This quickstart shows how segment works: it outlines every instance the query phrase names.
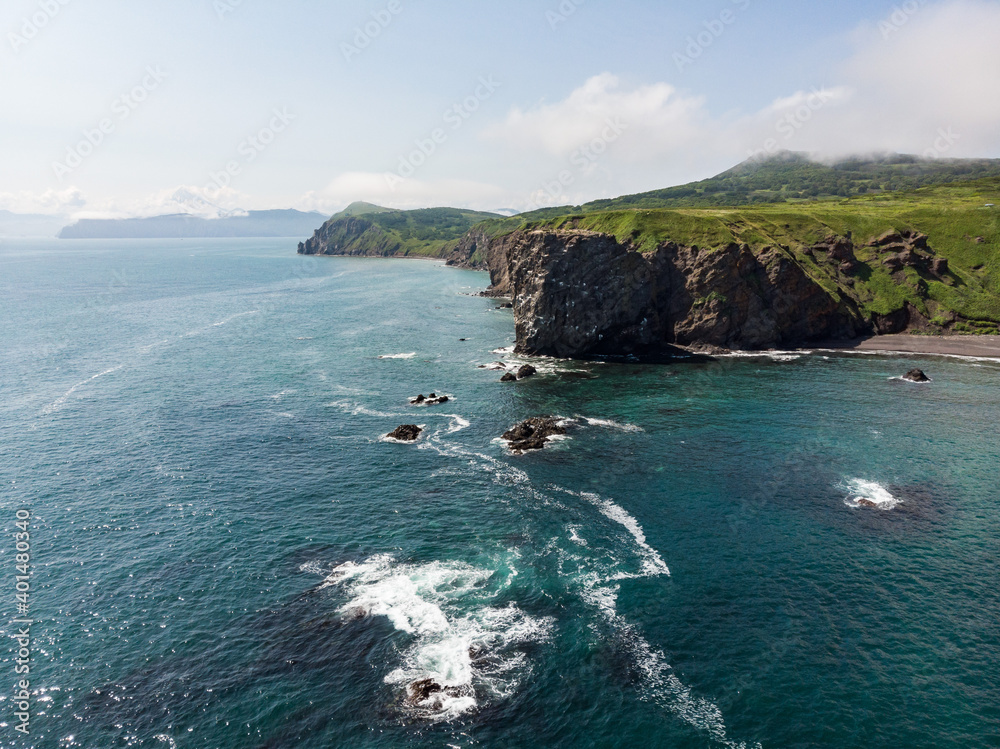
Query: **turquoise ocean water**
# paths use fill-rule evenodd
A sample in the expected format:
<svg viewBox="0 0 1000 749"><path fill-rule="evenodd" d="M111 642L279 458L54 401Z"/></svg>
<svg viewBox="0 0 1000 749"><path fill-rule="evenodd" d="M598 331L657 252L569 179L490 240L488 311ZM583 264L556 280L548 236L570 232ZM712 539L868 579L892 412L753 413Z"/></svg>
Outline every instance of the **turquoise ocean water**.
<svg viewBox="0 0 1000 749"><path fill-rule="evenodd" d="M1000 747L1000 362L822 353L723 359L706 365L536 361L543 374L511 386L480 365L511 358L512 316L476 293L487 277L430 262L297 257L291 240L178 242L7 242L0 246L0 500L1 630L16 633L16 512L30 510L31 734L15 732L16 639L0 651L0 746L49 748L590 747ZM572 421L568 437L539 454L512 456L496 438L521 418L554 414ZM416 446L387 442L382 436L404 422L426 426ZM407 692L428 678L449 688L414 706ZM412 408L407 398L432 391L453 397L443 407ZM934 381L922 387L893 379L917 365Z"/></svg>

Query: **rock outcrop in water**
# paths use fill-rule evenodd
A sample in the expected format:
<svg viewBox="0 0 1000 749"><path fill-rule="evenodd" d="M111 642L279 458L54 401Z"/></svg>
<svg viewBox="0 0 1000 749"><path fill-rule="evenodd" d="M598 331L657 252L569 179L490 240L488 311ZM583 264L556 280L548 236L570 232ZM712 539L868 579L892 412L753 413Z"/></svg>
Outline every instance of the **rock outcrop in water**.
<svg viewBox="0 0 1000 749"><path fill-rule="evenodd" d="M388 438L406 442L413 442L418 440L423 431L418 425L402 425L388 435Z"/></svg>
<svg viewBox="0 0 1000 749"><path fill-rule="evenodd" d="M549 417L537 417L528 419L507 431L501 438L509 442L509 446L512 451L519 454L526 451L543 449L550 438L554 436L565 435L568 431L560 425L559 420Z"/></svg>
<svg viewBox="0 0 1000 749"><path fill-rule="evenodd" d="M823 339L852 338L871 329L855 301L846 292L829 290L808 274L790 251L773 246L755 250L735 243L713 250L665 243L652 252L641 253L607 235L573 230L516 232L491 243L487 257L494 293L513 297L518 353L564 357L662 353L674 346L713 346L730 349L756 349L787 346ZM855 272L857 263L850 240L831 239L815 248L825 262L835 262L847 274Z"/></svg>
<svg viewBox="0 0 1000 749"><path fill-rule="evenodd" d="M930 378L920 369L914 369L903 375L903 379L911 382L920 383L925 383L930 382Z"/></svg>
<svg viewBox="0 0 1000 749"><path fill-rule="evenodd" d="M449 396L443 395L439 396L435 393L431 393L430 396L425 396L421 394L409 401L411 405L433 406L443 404L448 402L451 400Z"/></svg>

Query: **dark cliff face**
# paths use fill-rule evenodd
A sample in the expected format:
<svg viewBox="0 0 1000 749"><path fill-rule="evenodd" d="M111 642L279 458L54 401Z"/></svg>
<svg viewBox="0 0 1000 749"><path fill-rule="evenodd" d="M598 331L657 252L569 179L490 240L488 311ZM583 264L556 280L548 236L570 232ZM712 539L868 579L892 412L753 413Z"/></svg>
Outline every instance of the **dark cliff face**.
<svg viewBox="0 0 1000 749"><path fill-rule="evenodd" d="M474 227L463 237L459 241L456 247L447 257L447 265L461 268L481 270L487 268L487 254L491 241L487 233L480 229Z"/></svg>
<svg viewBox="0 0 1000 749"><path fill-rule="evenodd" d="M651 253L638 253L602 233L547 232L514 233L491 243L488 257L494 293L513 296L518 349L521 353L565 357L607 354L654 354L674 345L710 345L741 350L787 346L827 338L850 338L871 328L849 298L825 290L803 270L790 253L777 247L756 251L735 244L719 249L707 250L667 243Z"/></svg>
<svg viewBox="0 0 1000 749"><path fill-rule="evenodd" d="M400 251L400 245L382 229L374 223L362 217L350 217L342 219L328 221L307 241L299 244L298 253L309 255L345 255L388 256Z"/></svg>

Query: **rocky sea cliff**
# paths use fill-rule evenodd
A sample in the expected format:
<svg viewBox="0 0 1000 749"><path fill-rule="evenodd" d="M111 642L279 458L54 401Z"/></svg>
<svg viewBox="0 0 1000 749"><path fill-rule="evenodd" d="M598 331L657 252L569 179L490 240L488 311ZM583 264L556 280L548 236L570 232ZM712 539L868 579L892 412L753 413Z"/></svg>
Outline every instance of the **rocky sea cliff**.
<svg viewBox="0 0 1000 749"><path fill-rule="evenodd" d="M889 315L864 312L861 296L854 289L855 277L871 273L871 266L858 260L851 237L831 237L803 251L817 263L809 269L787 248L772 246L759 248L733 243L714 249L665 242L651 252L640 252L606 234L584 231L519 231L490 241L486 255L492 283L489 294L513 299L519 353L564 357L666 353L674 346L756 349L787 347L828 339L850 339L871 333L896 333L927 322L910 304ZM868 242L880 265L901 274L908 268L945 277L947 262L934 256L922 234L891 234Z"/></svg>

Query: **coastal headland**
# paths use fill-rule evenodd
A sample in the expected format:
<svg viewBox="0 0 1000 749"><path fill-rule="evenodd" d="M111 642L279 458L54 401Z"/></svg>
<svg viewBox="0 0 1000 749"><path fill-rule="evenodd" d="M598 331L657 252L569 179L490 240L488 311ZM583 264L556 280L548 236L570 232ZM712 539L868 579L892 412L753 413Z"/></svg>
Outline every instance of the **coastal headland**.
<svg viewBox="0 0 1000 749"><path fill-rule="evenodd" d="M891 335L912 334L894 345L928 353L997 351L987 342L1000 333L1000 216L994 208L1000 197L1000 162L927 163L899 158L831 168L790 154L749 162L704 183L574 207L547 208L511 217L450 209L395 211L360 203L333 217L298 249L301 254L440 258L457 267L490 271L489 295L509 299L515 319L517 354L577 358L596 356L661 356L682 347L727 350L755 350L827 347L888 350ZM888 191L891 185L916 186L906 191Z"/></svg>

